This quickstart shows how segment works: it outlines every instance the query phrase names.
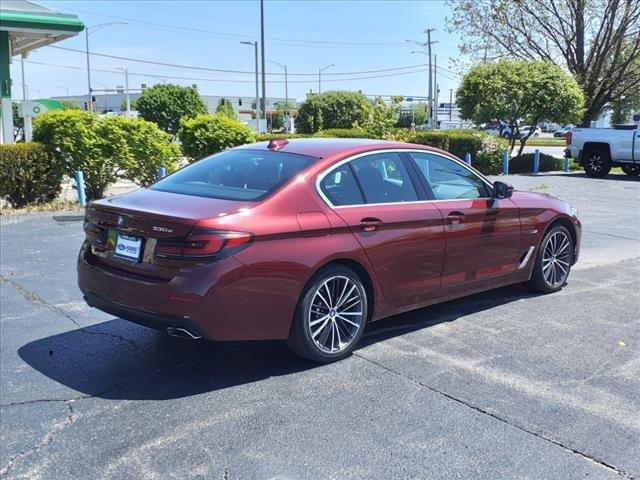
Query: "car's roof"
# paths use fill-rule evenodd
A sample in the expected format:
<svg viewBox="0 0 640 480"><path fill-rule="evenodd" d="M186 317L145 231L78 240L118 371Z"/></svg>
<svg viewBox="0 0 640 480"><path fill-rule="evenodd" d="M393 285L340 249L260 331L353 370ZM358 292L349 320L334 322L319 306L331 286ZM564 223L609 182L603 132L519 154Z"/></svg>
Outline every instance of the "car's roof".
<svg viewBox="0 0 640 480"><path fill-rule="evenodd" d="M297 139L287 139L288 143L278 149L278 151L310 156L318 158L326 158L332 155L356 149L369 150L374 150L377 148L409 147L411 145L394 142L372 139L342 138L301 138ZM260 150L267 150L269 143L268 141L244 145L237 148Z"/></svg>

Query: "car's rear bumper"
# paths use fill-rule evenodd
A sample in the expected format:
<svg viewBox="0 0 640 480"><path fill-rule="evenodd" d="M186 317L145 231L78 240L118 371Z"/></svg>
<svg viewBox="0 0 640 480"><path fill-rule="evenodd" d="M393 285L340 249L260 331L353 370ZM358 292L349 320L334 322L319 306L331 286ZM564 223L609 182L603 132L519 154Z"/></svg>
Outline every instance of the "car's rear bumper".
<svg viewBox="0 0 640 480"><path fill-rule="evenodd" d="M174 277L166 281L138 276L106 266L98 262L89 245L85 243L80 251L77 264L78 285L89 305L112 315L152 328L165 331L170 327L186 329L195 336L218 341L287 339L299 292L288 292L292 287L292 282L288 275L282 279L258 274L232 256L227 257L213 263L188 266L177 271ZM276 296L273 291L282 293Z"/></svg>

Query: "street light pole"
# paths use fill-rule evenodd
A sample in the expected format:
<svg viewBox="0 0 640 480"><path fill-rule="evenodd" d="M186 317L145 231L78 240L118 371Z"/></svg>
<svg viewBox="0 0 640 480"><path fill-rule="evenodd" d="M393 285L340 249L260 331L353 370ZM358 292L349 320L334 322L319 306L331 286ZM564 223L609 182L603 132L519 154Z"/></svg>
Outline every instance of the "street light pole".
<svg viewBox="0 0 640 480"><path fill-rule="evenodd" d="M88 108L90 112L93 110L92 105L92 89L91 85L90 62L89 35L89 34L107 26L114 25L127 25L127 22L117 21L119 22L109 22L90 27L87 26L85 29L86 53L87 76L88 92Z"/></svg>
<svg viewBox="0 0 640 480"><path fill-rule="evenodd" d="M321 94L321 73L326 70L330 68L335 66L335 64L331 64L324 67L320 68L319 67L318 76L318 94Z"/></svg>
<svg viewBox="0 0 640 480"><path fill-rule="evenodd" d="M427 39L428 53L429 73L428 78L429 86L428 90L429 100L429 123L432 123L433 115L433 95L432 72L432 61L431 38L431 32L436 29L431 28L424 31L427 33L428 41Z"/></svg>
<svg viewBox="0 0 640 480"><path fill-rule="evenodd" d="M284 71L285 83L285 109L284 111L285 115L288 115L288 86L287 69L287 65L284 65L280 63L273 61L268 61L268 63L272 63L280 68Z"/></svg>
<svg viewBox="0 0 640 480"><path fill-rule="evenodd" d="M254 47L255 59L255 98L256 96L255 105L255 114L257 130L257 133L260 133L260 108L259 104L260 100L259 91L259 81L258 58L258 41L249 42L251 41L243 41L239 43L246 45L250 45Z"/></svg>
<svg viewBox="0 0 640 480"><path fill-rule="evenodd" d="M266 120L266 83L265 60L265 44L264 21L264 0L260 0L260 19L261 41L261 57L262 79L262 101L261 108L262 114Z"/></svg>
<svg viewBox="0 0 640 480"><path fill-rule="evenodd" d="M130 119L131 113L131 106L130 99L129 86L128 67L118 67L115 69L119 70L124 71L125 75L125 83L126 105L126 117Z"/></svg>

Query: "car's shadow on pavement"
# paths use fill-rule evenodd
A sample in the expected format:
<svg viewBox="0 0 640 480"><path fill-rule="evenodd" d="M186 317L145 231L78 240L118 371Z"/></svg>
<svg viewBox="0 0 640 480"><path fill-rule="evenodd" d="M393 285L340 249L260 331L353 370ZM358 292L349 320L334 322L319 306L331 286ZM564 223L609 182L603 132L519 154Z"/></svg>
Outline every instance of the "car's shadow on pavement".
<svg viewBox="0 0 640 480"><path fill-rule="evenodd" d="M120 319L115 319L37 340L20 347L18 353L24 361L39 372L57 382L86 395L110 399L141 400L159 400L185 397L312 369L319 366L294 356L282 342L259 342L223 343L177 339ZM368 327L361 342L361 347L407 333L445 322L454 321L461 317L532 296L531 292L522 285L515 285L410 312L376 322Z"/></svg>

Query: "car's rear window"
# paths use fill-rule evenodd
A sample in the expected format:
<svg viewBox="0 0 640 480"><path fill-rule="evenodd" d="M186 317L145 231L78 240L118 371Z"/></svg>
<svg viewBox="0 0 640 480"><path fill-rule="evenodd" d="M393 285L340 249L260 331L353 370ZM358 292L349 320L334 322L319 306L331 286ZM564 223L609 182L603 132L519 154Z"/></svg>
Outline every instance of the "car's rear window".
<svg viewBox="0 0 640 480"><path fill-rule="evenodd" d="M266 197L316 160L314 157L281 152L242 149L231 150L202 159L159 181L150 187L151 189L174 193L232 200L258 201Z"/></svg>

